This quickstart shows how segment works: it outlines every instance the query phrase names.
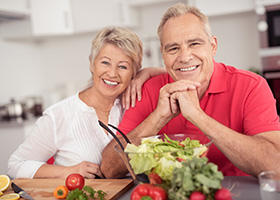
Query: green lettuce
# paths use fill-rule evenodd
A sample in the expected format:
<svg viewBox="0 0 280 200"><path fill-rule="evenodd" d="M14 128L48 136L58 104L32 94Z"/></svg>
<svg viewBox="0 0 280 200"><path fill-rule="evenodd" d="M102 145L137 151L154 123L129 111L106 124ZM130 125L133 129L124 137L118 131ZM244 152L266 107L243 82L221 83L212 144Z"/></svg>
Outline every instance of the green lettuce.
<svg viewBox="0 0 280 200"><path fill-rule="evenodd" d="M202 146L198 140L192 140L188 137L183 141L176 141L171 139L165 134L165 139L160 139L156 137L150 137L142 139L141 144L137 146L133 144L128 144L125 149L125 151L128 155L130 159L130 164L135 174L145 173L148 175L152 172L157 173L163 180L168 181L172 180L173 172L172 174L174 168L182 168L181 160L188 160L194 157L198 157L206 151L208 147Z"/></svg>

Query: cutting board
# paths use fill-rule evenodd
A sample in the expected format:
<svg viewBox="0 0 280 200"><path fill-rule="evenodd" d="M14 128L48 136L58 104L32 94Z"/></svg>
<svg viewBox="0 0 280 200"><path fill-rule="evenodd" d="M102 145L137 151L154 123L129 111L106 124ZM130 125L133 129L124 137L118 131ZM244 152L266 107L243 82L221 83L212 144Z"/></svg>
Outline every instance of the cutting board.
<svg viewBox="0 0 280 200"><path fill-rule="evenodd" d="M36 200L55 200L57 199L53 196L53 192L57 186L61 185L65 185L65 179L15 179L10 182L13 182L23 189L31 196ZM95 190L99 190L99 189L104 191L107 193L106 198L106 200L115 200L117 199L134 185L134 183L132 179L86 179L85 181L85 185L89 185L90 186ZM7 191L4 192L4 194L12 193L13 191L11 187L12 186L10 186Z"/></svg>

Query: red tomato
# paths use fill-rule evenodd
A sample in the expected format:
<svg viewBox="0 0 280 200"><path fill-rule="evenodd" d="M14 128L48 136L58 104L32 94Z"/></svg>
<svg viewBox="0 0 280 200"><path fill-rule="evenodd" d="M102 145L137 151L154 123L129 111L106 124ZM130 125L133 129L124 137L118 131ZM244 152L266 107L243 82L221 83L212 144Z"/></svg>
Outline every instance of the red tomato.
<svg viewBox="0 0 280 200"><path fill-rule="evenodd" d="M196 192L192 192L190 196L190 200L205 200L205 196L203 195L204 194L198 191L194 191Z"/></svg>
<svg viewBox="0 0 280 200"><path fill-rule="evenodd" d="M78 188L81 190L84 187L85 181L84 177L82 175L75 173L71 174L66 178L65 184L66 186L70 191L75 189Z"/></svg>

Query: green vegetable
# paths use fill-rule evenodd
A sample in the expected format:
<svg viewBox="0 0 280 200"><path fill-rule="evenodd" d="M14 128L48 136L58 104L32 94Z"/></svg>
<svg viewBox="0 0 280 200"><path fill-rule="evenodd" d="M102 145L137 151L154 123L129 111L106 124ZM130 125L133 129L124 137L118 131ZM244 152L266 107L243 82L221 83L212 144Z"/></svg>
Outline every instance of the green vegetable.
<svg viewBox="0 0 280 200"><path fill-rule="evenodd" d="M101 190L95 191L92 187L88 186L84 186L83 190L78 189L78 188L69 192L67 198L65 199L70 200L88 200L89 198L92 199L97 199L104 200L107 193Z"/></svg>
<svg viewBox="0 0 280 200"><path fill-rule="evenodd" d="M168 190L168 195L169 199L175 199L177 200L189 198L192 192L197 191L203 193L206 198L210 200L214 200L214 196L215 192L221 188L221 182L224 177L222 172L218 171L218 166L208 161L209 160L205 157L201 158L194 158L186 162L182 162L182 168L175 168L173 172L173 178L171 181L171 186Z"/></svg>
<svg viewBox="0 0 280 200"><path fill-rule="evenodd" d="M176 141L171 139L164 133L165 137L163 140L155 137L144 138L139 146L135 146L134 144L128 144L125 150L130 158L130 164L133 169L135 174L145 173L148 175L152 172L157 173L161 178L163 180L167 182L171 181L173 175L172 174L174 168L182 168L181 160L189 160L194 157L198 157L204 153L207 149L207 147L201 145L198 140L192 140L188 137L183 141ZM197 146L199 148L193 148ZM141 165L138 164L141 163Z"/></svg>

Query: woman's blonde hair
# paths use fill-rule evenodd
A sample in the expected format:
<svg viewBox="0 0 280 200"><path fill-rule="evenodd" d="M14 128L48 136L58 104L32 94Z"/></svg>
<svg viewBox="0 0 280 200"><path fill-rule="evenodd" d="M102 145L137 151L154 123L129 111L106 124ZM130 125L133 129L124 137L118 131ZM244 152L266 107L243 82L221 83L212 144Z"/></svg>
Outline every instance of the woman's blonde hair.
<svg viewBox="0 0 280 200"><path fill-rule="evenodd" d="M93 64L96 57L99 53L102 47L106 44L111 44L121 49L125 52L127 56L131 58L133 62L133 77L135 77L137 73L141 68L142 66L143 46L141 41L139 37L134 33L128 29L119 27L106 27L99 31L98 33L94 39L93 38L91 50L89 57L90 63Z"/></svg>
<svg viewBox="0 0 280 200"><path fill-rule="evenodd" d="M193 14L199 18L204 24L205 28L205 31L210 39L212 37L212 33L208 18L207 16L200 12L200 10L195 7L185 4L181 3L177 3L168 9L163 16L159 25L158 28L157 32L159 39L162 45L162 30L164 26L169 19L174 17L178 17L185 14L189 13Z"/></svg>

